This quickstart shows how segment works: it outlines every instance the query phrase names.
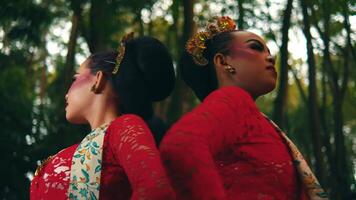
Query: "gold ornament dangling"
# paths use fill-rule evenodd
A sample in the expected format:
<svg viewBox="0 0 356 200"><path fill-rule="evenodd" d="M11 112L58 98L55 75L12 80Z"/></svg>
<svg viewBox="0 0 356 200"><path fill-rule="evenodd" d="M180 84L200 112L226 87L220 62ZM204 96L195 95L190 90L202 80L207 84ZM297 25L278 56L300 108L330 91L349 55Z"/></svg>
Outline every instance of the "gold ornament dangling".
<svg viewBox="0 0 356 200"><path fill-rule="evenodd" d="M224 68L224 70L232 74L235 74L236 73L236 69L230 66L231 65L226 65Z"/></svg>

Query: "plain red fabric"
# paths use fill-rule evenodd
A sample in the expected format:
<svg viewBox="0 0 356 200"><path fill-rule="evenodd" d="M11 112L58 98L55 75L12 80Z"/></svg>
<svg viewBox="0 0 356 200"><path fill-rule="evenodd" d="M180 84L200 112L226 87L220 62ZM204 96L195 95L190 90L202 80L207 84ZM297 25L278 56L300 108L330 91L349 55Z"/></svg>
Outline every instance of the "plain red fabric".
<svg viewBox="0 0 356 200"><path fill-rule="evenodd" d="M101 176L100 195L100 199L165 199L174 199L174 194L162 165L162 163L152 135L149 129L143 120L139 117L135 115L123 115L112 122L108 128L104 138L103 151L103 159ZM61 151L54 156L44 167L38 176L35 176L31 183L30 195L31 199L67 199L67 192L70 179L70 170L72 157L78 144L76 144Z"/></svg>
<svg viewBox="0 0 356 200"><path fill-rule="evenodd" d="M296 169L293 164L289 150L281 137L271 124L263 117L249 94L240 88L232 86L224 87L213 92L195 109L180 119L168 132L162 142L160 148L161 156L178 199L224 199L245 200L264 199L287 200L300 199L300 186Z"/></svg>

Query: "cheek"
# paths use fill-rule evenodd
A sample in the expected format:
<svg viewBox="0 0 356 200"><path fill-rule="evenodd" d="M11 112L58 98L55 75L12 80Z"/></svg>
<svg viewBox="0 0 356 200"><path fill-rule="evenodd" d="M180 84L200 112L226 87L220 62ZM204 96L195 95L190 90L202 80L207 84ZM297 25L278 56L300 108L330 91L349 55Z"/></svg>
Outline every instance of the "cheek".
<svg viewBox="0 0 356 200"><path fill-rule="evenodd" d="M230 56L235 59L256 59L256 52L254 50L246 48L233 48L231 53Z"/></svg>
<svg viewBox="0 0 356 200"><path fill-rule="evenodd" d="M74 81L69 89L68 94L72 92L78 88L79 88L91 82L91 78L88 76L82 76L80 77L79 77Z"/></svg>
<svg viewBox="0 0 356 200"><path fill-rule="evenodd" d="M261 75L262 71L260 70L263 70L264 62L262 58L261 53L257 52L254 50L247 48L233 48L231 53L230 54L231 59L232 57L234 64L232 65L236 65L237 69L240 73L239 74L241 79L245 80L248 79L254 79Z"/></svg>

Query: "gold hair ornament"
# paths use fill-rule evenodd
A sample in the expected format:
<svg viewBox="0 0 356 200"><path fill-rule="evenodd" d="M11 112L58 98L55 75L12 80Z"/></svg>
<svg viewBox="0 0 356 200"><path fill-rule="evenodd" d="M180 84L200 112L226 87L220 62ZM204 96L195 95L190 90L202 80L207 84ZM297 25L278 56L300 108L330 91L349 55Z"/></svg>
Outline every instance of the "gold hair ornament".
<svg viewBox="0 0 356 200"><path fill-rule="evenodd" d="M207 24L205 30L197 33L187 42L186 47L187 52L192 55L193 60L197 65L204 66L208 64L208 60L203 56L204 50L207 48L205 42L209 39L220 33L225 32L236 30L236 24L230 17L224 16L221 17L214 17L211 22Z"/></svg>
<svg viewBox="0 0 356 200"><path fill-rule="evenodd" d="M128 41L134 38L134 33L132 32L129 33L123 36L123 38L121 40L118 50L118 54L116 58L115 66L112 72L112 74L117 74L118 70L119 72L120 65L123 59L125 54L125 50L126 48L125 46L127 42Z"/></svg>

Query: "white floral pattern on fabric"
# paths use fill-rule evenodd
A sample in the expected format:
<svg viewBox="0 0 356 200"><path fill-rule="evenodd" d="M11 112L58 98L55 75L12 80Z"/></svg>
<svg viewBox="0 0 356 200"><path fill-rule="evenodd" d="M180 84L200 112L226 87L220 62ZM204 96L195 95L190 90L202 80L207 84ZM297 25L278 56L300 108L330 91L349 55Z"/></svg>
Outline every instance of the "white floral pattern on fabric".
<svg viewBox="0 0 356 200"><path fill-rule="evenodd" d="M282 137L285 141L289 148L293 158L294 162L294 164L301 179L304 187L306 188L307 192L307 194L310 200L328 200L328 199L327 195L323 189L320 185L319 182L315 176L302 155L296 146L279 127L272 120L268 118L265 114L261 113L272 125Z"/></svg>
<svg viewBox="0 0 356 200"><path fill-rule="evenodd" d="M100 181L101 176L102 156L104 136L108 126L108 124L105 124L91 131L81 142L77 148L73 155L71 169L70 181L68 191L68 199L74 200L81 199L88 199L92 200L99 199Z"/></svg>

